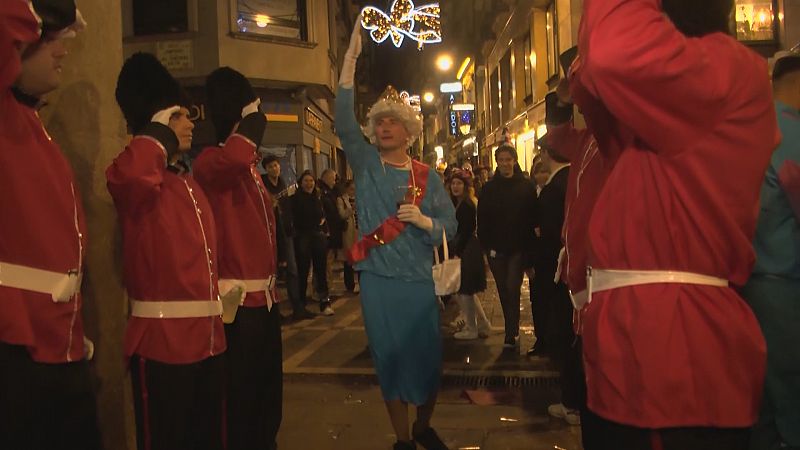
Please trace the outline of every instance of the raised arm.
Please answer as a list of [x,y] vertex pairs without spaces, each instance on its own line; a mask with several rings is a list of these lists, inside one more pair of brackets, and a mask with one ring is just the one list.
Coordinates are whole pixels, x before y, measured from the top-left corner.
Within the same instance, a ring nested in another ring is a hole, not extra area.
[[168,160],[178,149],[178,140],[174,132],[167,126],[160,123],[152,122],[143,128],[141,132],[133,138],[131,142],[106,170],[107,186],[119,211],[132,211],[156,198],[160,194],[164,170]]
[[378,153],[366,143],[360,126],[354,113],[354,82],[357,60],[362,50],[361,25],[361,16],[357,16],[355,22],[349,46],[345,56],[340,76],[335,108],[335,124],[336,132],[341,140],[348,162],[356,175],[360,174],[370,158],[378,159]]
[[710,128],[724,111],[723,106],[736,75],[727,72],[724,56],[709,53],[710,43],[716,43],[713,48],[720,49],[728,47],[738,50],[737,44],[719,32],[700,38],[688,38],[676,28],[660,7],[660,0],[586,0],[579,41],[582,63],[576,74],[580,83],[593,95],[599,99],[611,113],[656,151],[676,152]]
[[204,150],[193,163],[193,173],[198,182],[205,188],[224,188],[235,185],[241,177],[251,177],[250,168],[257,158],[257,147],[261,143],[266,125],[265,115],[257,111],[248,114],[241,121],[235,131],[226,141],[222,147],[211,147]]
[[21,60],[20,51],[23,45],[35,42],[39,39],[40,31],[40,24],[30,8],[30,2],[19,0],[4,0],[0,5],[0,88],[4,91],[9,88],[15,82],[21,71]]

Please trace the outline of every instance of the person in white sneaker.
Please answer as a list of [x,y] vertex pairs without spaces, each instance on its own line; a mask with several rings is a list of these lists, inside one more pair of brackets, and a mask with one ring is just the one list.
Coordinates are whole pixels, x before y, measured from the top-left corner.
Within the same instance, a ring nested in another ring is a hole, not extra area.
[[464,319],[464,327],[452,336],[460,340],[469,340],[488,337],[491,325],[484,311],[475,294],[482,292],[486,289],[486,278],[484,260],[476,234],[477,221],[476,210],[476,200],[470,195],[471,177],[467,171],[457,170],[451,174],[449,186],[450,193],[456,212],[456,217],[458,224],[457,232],[450,246],[457,257],[461,259],[461,268],[462,280],[460,290],[455,296]]

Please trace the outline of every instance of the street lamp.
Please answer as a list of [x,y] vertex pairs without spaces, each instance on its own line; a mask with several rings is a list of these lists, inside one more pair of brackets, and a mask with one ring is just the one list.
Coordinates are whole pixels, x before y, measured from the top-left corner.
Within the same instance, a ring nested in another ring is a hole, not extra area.
[[425,92],[423,96],[423,100],[427,103],[432,103],[434,100],[434,94],[431,92]]
[[442,54],[437,58],[436,63],[437,68],[441,71],[446,71],[450,70],[453,66],[453,60],[451,56],[446,54]]

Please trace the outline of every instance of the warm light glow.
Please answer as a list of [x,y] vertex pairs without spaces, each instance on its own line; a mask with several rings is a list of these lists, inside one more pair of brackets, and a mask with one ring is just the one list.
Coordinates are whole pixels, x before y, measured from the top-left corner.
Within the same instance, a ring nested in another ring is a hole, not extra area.
[[475,105],[473,104],[466,104],[460,103],[458,104],[453,104],[451,108],[454,111],[474,111],[475,109]]
[[431,92],[426,92],[425,94],[424,92],[423,98],[426,103],[431,103],[434,101],[435,97],[433,93]]
[[461,124],[459,127],[459,129],[463,136],[464,135],[469,134],[469,133],[471,129],[471,124],[465,123],[466,124]]
[[441,71],[446,71],[450,70],[453,66],[453,61],[452,57],[446,54],[442,54],[437,58],[436,63],[437,68]]
[[458,82],[453,82],[449,83],[442,83],[440,86],[440,92],[445,93],[457,93],[462,92],[463,88],[462,84]]
[[434,148],[438,160],[442,160],[444,156],[444,150],[442,146],[436,146],[435,149]]
[[440,8],[438,2],[418,7],[410,0],[394,0],[388,14],[373,6],[368,6],[362,9],[361,14],[362,18],[361,23],[362,27],[370,32],[370,36],[373,41],[380,44],[390,37],[395,47],[400,48],[406,36],[416,41],[420,45],[428,43],[436,43],[441,42]]
[[778,17],[779,21],[783,21],[784,20],[784,16],[783,12],[779,12],[778,15]]
[[529,57],[530,61],[531,67],[535,68],[536,66],[537,60],[537,56],[535,52],[532,52]]
[[457,73],[457,79],[460,81],[469,66],[471,61],[471,57],[466,57],[468,58],[465,58],[460,67]]
[[263,15],[257,15],[255,18],[256,25],[261,28],[265,28],[268,24],[270,20],[269,16]]

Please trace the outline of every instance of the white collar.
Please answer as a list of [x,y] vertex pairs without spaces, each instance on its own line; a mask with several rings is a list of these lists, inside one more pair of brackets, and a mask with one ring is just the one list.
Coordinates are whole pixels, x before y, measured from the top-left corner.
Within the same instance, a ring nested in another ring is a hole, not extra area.
[[552,171],[545,185],[549,185],[550,183],[557,173],[566,168],[570,166],[570,163],[564,163],[559,165],[558,165],[554,171]]

